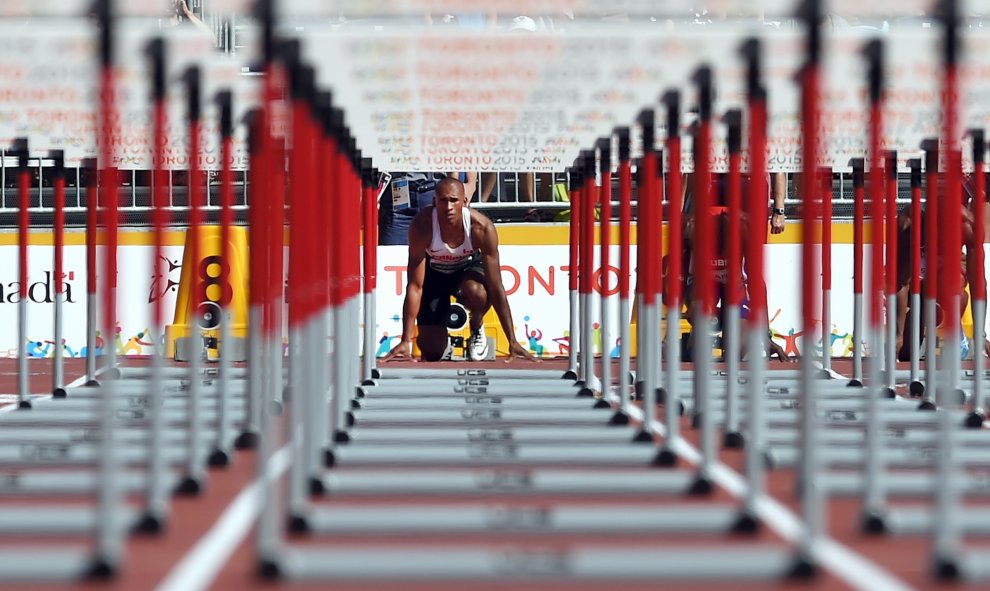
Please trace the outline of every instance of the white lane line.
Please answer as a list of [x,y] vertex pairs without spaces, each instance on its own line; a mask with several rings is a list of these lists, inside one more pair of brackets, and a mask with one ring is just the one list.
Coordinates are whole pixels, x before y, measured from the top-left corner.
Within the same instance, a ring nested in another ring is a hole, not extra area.
[[[818,556],[826,568],[833,574],[855,588],[872,591],[908,591],[912,588],[892,574],[845,546],[830,538],[823,538],[818,548]],[[797,543],[801,539],[804,529],[799,519],[777,500],[767,495],[760,495],[756,507],[761,519],[788,542]],[[740,497],[745,493],[746,485],[743,477],[724,464],[717,462],[713,465],[712,480],[735,497]],[[681,437],[672,442],[675,453],[687,461],[697,465],[701,459],[701,453]],[[651,428],[662,437],[666,434],[664,425],[656,420],[650,420]],[[638,407],[630,406],[628,410],[632,418],[642,421],[644,415]],[[618,399],[611,392],[609,398]]]
[[[0,413],[8,413],[18,409],[19,395],[11,395],[15,397],[11,404],[6,406],[0,407]],[[78,387],[84,385],[86,380],[85,372],[84,374],[74,380],[65,387],[68,388]],[[32,396],[31,400],[44,400],[53,398],[51,393],[46,395]],[[102,368],[97,371],[98,376],[106,368]],[[6,402],[6,400],[2,400],[1,402]]]
[[262,488],[268,481],[280,477],[290,464],[289,446],[287,445],[273,455],[267,467],[265,480],[257,479],[244,489],[227,507],[211,528],[169,573],[158,587],[156,591],[194,591],[207,589],[227,563],[233,553],[254,525],[261,510]]

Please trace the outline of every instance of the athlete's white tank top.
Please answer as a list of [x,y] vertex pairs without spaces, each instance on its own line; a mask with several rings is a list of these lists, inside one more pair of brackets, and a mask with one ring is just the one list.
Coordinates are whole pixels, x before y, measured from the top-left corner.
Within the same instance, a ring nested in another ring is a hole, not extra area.
[[432,240],[427,250],[428,262],[429,266],[436,271],[444,273],[453,273],[464,269],[470,266],[480,258],[480,252],[473,247],[471,235],[471,214],[469,209],[465,207],[462,211],[462,219],[465,236],[464,242],[456,247],[450,247],[442,240],[437,210],[433,207],[432,214]]

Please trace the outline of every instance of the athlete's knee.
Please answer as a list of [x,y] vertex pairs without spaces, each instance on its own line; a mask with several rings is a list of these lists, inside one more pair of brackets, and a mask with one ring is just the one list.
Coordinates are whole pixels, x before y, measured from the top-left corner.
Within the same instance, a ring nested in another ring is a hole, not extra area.
[[460,287],[457,298],[463,304],[468,308],[473,310],[477,310],[486,306],[488,302],[488,294],[485,285],[480,281],[465,281]]
[[417,339],[417,345],[420,350],[422,361],[438,361],[442,359],[446,351],[448,341],[445,330],[442,334],[436,331],[425,331],[421,328],[421,332]]

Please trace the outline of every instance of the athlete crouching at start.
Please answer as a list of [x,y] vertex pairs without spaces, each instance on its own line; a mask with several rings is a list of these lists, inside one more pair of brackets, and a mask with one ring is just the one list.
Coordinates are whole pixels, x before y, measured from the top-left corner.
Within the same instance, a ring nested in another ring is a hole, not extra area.
[[[728,233],[728,214],[725,206],[712,206],[709,214],[713,220],[714,251],[712,259],[712,280],[714,292],[712,296],[715,307],[715,318],[718,322],[718,332],[724,327],[725,306],[728,294],[728,279],[729,269],[727,237]],[[692,325],[682,357],[685,361],[693,361],[695,333],[694,318],[695,275],[700,263],[695,261],[694,250],[694,220],[692,216],[685,219],[683,234],[682,255],[687,272],[682,278],[682,291],[685,297],[685,317]],[[752,326],[745,304],[740,307],[740,332],[743,336],[750,330],[757,330],[767,335],[765,352],[768,358],[776,357],[782,361],[794,361],[786,353],[770,336],[771,332],[768,325]],[[743,256],[742,268],[734,271],[741,274],[740,289],[740,300],[746,301],[751,290],[758,289],[765,293],[766,287],[763,277],[751,277],[746,273],[747,261]],[[748,217],[744,214],[740,214],[740,236],[747,236],[749,231]],[[747,338],[741,338],[739,351],[742,358],[746,358]],[[727,338],[723,333],[723,347],[726,347]],[[737,246],[741,251],[745,245],[741,243]],[[765,309],[763,316],[767,318]]]
[[489,218],[467,206],[463,183],[449,176],[438,183],[433,206],[425,208],[412,221],[409,232],[408,280],[403,308],[403,330],[400,342],[384,357],[383,361],[401,357],[412,358],[412,347],[415,329],[418,325],[416,340],[423,361],[438,361],[444,358],[449,345],[447,324],[452,296],[469,311],[470,318],[470,336],[467,349],[469,360],[485,360],[489,353],[489,344],[484,330],[483,319],[489,308],[494,308],[504,332],[509,336],[509,358],[523,358],[536,361],[535,357],[515,340],[512,315],[501,279],[497,231]]

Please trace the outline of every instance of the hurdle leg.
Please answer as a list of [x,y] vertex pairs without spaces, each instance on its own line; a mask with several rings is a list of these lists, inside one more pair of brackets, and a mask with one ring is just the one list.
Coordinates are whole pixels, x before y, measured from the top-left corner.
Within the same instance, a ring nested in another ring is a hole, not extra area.
[[915,311],[911,316],[910,365],[910,389],[912,395],[916,395],[916,392],[920,393],[922,386],[920,382],[920,353],[921,345],[920,334],[922,321],[920,312],[921,308],[921,298],[919,293],[910,293],[910,303],[911,309]]
[[896,362],[897,358],[896,343],[897,309],[896,294],[886,294],[886,329],[883,341],[884,343],[884,357],[886,361],[886,370],[884,373],[884,382],[887,388],[893,391],[896,385]]
[[728,305],[726,309],[725,341],[727,341],[726,357],[727,361],[726,406],[726,411],[724,428],[725,432],[723,445],[728,448],[734,448],[739,447],[741,442],[739,412],[739,392],[740,386],[738,380],[741,346],[740,314],[739,307],[735,305]]
[[967,421],[968,426],[974,428],[982,427],[986,414],[986,407],[985,362],[983,348],[983,344],[986,338],[985,331],[986,311],[986,300],[973,299],[972,304],[974,328],[973,358],[974,362],[974,371],[972,395],[972,412]]
[[256,447],[260,424],[260,418],[262,403],[262,368],[264,363],[262,338],[263,308],[260,304],[251,303],[249,307],[248,354],[248,390],[246,400],[246,409],[244,423],[235,444],[237,449],[250,449]]
[[920,408],[928,410],[934,410],[938,386],[938,377],[936,347],[937,334],[936,317],[936,301],[930,297],[926,297],[924,302],[925,322],[925,382],[924,394]]

